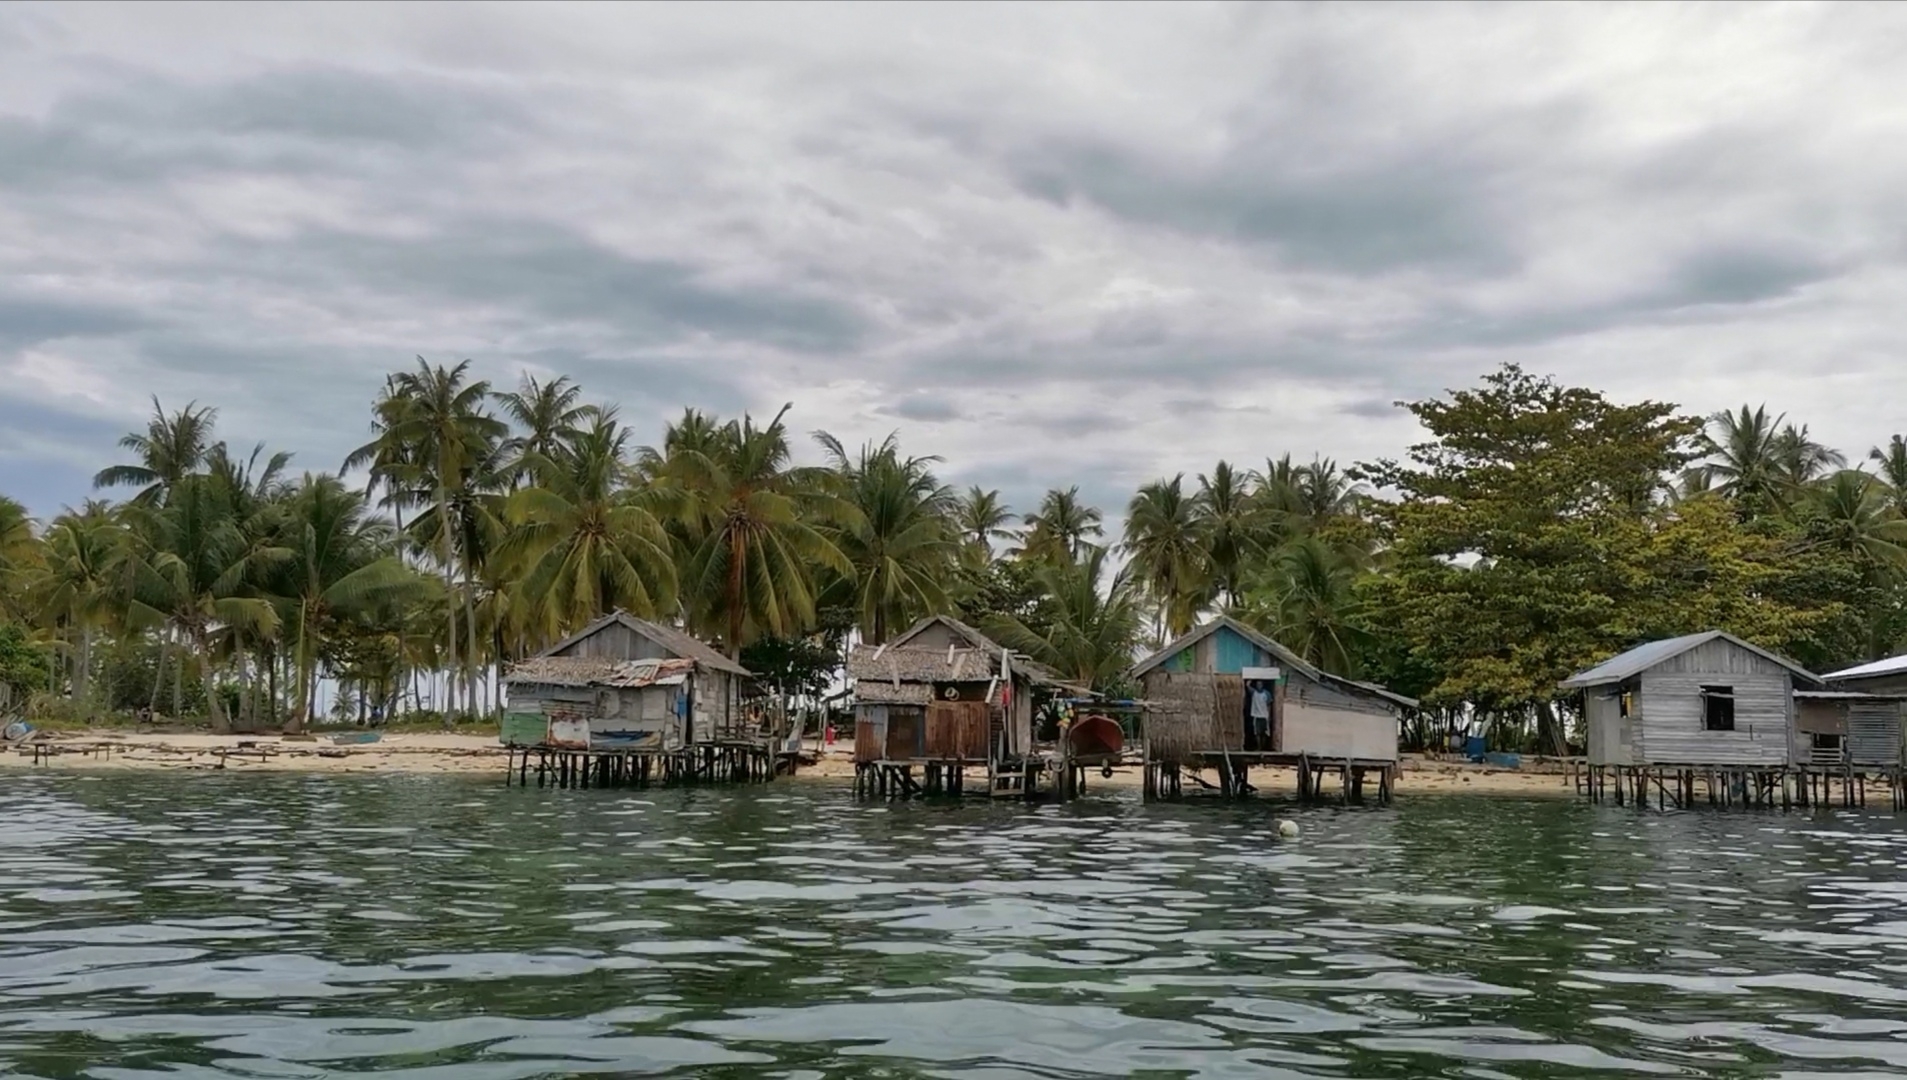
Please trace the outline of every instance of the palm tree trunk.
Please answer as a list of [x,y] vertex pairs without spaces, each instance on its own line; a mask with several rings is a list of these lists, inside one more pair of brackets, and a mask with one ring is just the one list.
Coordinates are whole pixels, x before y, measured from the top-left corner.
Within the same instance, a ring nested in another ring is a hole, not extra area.
[[455,675],[457,650],[455,581],[453,567],[453,551],[448,514],[448,493],[442,478],[443,469],[440,462],[437,507],[440,536],[440,557],[442,561],[447,604],[446,702],[445,715],[455,712]]
[[476,673],[477,639],[474,610],[474,581],[472,569],[466,554],[465,565],[465,585],[463,598],[465,610],[466,653],[464,660],[467,694],[466,713],[473,717],[479,715],[478,685]]
[[744,620],[742,606],[742,599],[744,580],[742,555],[745,545],[739,531],[730,533],[730,563],[728,569],[727,593],[729,624],[727,651],[730,659],[739,660]]
[[93,630],[89,624],[82,624],[79,646],[73,680],[76,697],[82,709],[90,711],[90,676]]
[[158,638],[159,646],[154,678],[148,706],[149,711],[156,711],[164,681],[168,639],[167,635],[162,629]]
[[308,643],[309,605],[307,601],[300,598],[298,632],[296,646],[297,690],[299,705],[285,725],[285,730],[290,733],[301,733],[310,719],[306,707],[307,691],[311,676]]
[[230,725],[216,686],[209,638],[201,632],[194,635],[197,650],[198,670],[202,691],[205,695],[207,711],[212,731],[220,734],[229,733]]
[[[185,665],[186,653],[189,642],[182,641],[173,671],[173,706],[172,715],[175,719],[183,715],[183,672]],[[202,678],[202,693],[204,688]]]

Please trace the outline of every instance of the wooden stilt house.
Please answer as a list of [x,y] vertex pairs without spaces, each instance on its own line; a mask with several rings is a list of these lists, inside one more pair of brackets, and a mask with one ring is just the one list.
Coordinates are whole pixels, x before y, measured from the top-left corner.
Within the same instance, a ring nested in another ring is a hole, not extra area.
[[1368,771],[1380,773],[1380,794],[1386,796],[1399,755],[1399,719],[1416,701],[1378,686],[1325,673],[1274,640],[1235,619],[1221,616],[1172,642],[1134,667],[1132,676],[1145,687],[1144,750],[1148,763],[1147,792],[1161,779],[1176,787],[1178,768],[1217,768],[1228,794],[1247,790],[1246,769],[1255,764],[1302,766],[1301,794],[1313,794],[1314,771],[1329,767],[1344,779],[1347,795]]
[[885,645],[857,645],[846,659],[856,704],[855,753],[857,763],[905,768],[914,765],[1001,764],[1022,759],[1032,752],[1033,690],[1052,681],[1050,673],[950,616],[925,618]]
[[1849,668],[1822,676],[1830,692],[1839,695],[1839,706],[1845,731],[1846,760],[1849,764],[1864,766],[1897,766],[1907,763],[1907,680],[1907,654]]
[[682,631],[618,611],[597,620],[577,633],[512,666],[504,678],[508,694],[502,733],[504,743],[515,746],[555,745],[566,748],[672,751],[708,744],[756,744],[761,738],[743,700],[751,674],[744,667]]
[[1796,688],[1819,689],[1822,680],[1793,661],[1719,630],[1641,644],[1563,681],[1562,688],[1583,692],[1589,766],[1725,766],[1778,767],[1797,761]]

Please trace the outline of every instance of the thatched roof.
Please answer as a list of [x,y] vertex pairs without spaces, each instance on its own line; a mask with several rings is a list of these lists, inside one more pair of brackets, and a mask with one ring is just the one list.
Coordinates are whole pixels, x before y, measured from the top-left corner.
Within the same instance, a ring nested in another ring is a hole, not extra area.
[[653,621],[638,618],[618,610],[596,620],[577,632],[536,654],[535,658],[553,657],[613,624],[619,624],[635,633],[652,641],[680,658],[692,660],[710,669],[747,677],[753,676],[747,669],[689,634]]
[[983,682],[997,677],[999,653],[958,647],[938,649],[859,645],[850,651],[846,666],[847,674],[859,681],[944,682]]
[[908,682],[896,683],[874,680],[858,682],[854,690],[854,696],[857,703],[875,705],[907,705],[926,706],[934,700],[932,684],[922,682]]
[[691,675],[698,661],[682,658],[625,660],[591,657],[537,656],[512,665],[504,680],[507,684],[529,684],[572,687],[593,686],[624,688],[681,684]]

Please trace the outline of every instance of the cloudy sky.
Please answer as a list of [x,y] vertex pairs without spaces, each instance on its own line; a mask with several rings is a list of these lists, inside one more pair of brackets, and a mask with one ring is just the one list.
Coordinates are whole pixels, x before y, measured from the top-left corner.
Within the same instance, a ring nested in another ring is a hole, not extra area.
[[737,6],[308,6],[0,6],[0,488],[44,514],[77,500],[151,402],[216,404],[226,437],[291,449],[304,468],[331,468],[366,435],[368,401],[394,366],[467,358],[497,382],[563,372],[621,407],[646,442],[685,404],[725,413],[794,403],[794,424],[858,440],[898,430],[909,451],[944,455],[947,479],[1002,488],[1022,510],[1047,486],[1075,484],[1112,510],[1149,477],[1289,452],[1351,460],[1401,451],[1416,429],[1390,402],[1464,384],[1506,359],[1625,396],[1667,397],[1698,411],[1764,400],[1859,457],[1907,421],[1907,9],[1878,6]]

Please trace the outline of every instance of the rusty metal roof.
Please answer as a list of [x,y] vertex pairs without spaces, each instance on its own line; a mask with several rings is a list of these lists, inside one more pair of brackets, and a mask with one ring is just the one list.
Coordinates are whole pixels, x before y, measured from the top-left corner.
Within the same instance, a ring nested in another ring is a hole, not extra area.
[[505,678],[505,682],[561,686],[600,686],[616,688],[636,688],[658,685],[673,685],[685,682],[696,666],[697,660],[682,658],[623,660],[605,658],[545,656],[527,659],[514,665]]

